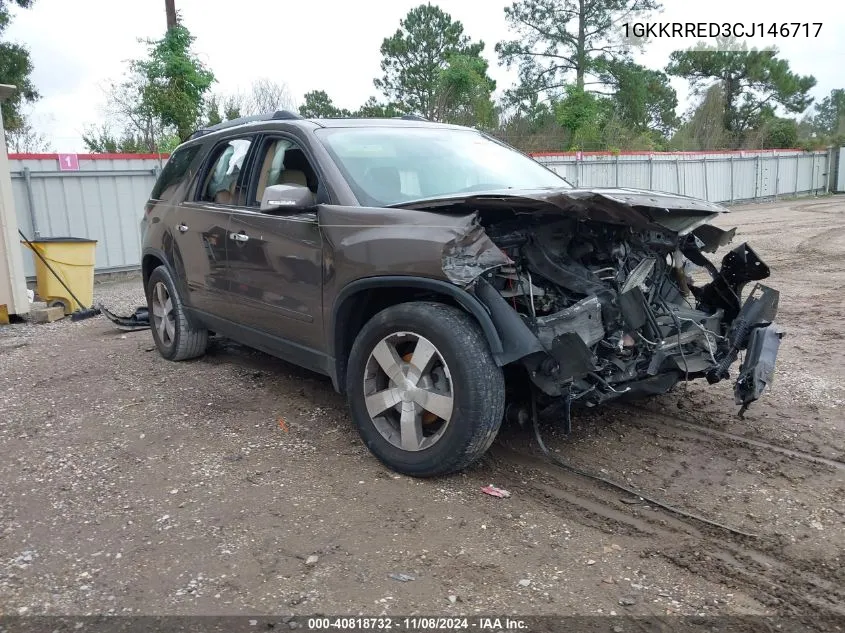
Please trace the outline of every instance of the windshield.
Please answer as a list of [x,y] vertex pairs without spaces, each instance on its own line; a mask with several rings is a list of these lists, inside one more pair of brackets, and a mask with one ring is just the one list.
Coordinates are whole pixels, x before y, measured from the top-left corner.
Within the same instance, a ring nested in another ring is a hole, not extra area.
[[433,128],[324,128],[315,132],[342,172],[360,203],[367,206],[386,206],[419,199],[514,188],[526,189],[571,187],[560,176],[528,157],[473,130]]

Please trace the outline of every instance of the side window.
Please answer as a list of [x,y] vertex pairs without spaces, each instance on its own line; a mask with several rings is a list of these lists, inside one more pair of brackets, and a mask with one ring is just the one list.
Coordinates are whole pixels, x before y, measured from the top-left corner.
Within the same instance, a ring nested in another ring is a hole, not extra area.
[[293,185],[308,187],[312,193],[316,195],[318,187],[318,177],[302,149],[292,140],[280,139],[271,139],[266,142],[262,152],[255,162],[258,168],[257,181],[254,199],[250,202],[251,206],[259,206],[265,190],[268,186],[280,184]]
[[173,153],[161,172],[153,189],[150,195],[151,199],[160,200],[166,200],[170,198],[174,190],[181,182],[201,147],[200,145],[195,145],[190,147],[178,149]]
[[199,200],[227,205],[243,205],[245,198],[244,190],[246,183],[241,176],[245,159],[251,144],[251,139],[232,139],[218,145],[212,152],[210,159],[210,166],[199,191]]

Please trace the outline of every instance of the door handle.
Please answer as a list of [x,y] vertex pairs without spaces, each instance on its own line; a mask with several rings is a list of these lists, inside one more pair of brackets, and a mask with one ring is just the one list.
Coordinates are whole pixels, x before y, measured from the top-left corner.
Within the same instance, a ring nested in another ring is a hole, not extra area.
[[249,236],[243,233],[231,233],[230,235],[230,239],[231,239],[238,242],[245,242],[249,240]]
[[189,227],[183,223],[180,223],[177,227],[180,232],[183,233],[187,232],[189,229]]

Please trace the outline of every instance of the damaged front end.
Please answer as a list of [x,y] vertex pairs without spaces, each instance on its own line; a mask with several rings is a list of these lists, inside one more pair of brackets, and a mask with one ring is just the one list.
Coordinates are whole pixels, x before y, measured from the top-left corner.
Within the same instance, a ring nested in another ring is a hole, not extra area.
[[775,323],[779,292],[758,283],[742,298],[747,285],[769,277],[769,269],[744,242],[726,253],[718,268],[704,255],[732,242],[735,231],[724,231],[708,223],[726,208],[681,196],[629,190],[565,190],[527,193],[490,194],[405,205],[409,208],[474,212],[478,221],[471,231],[443,248],[443,271],[453,282],[473,293],[487,307],[503,341],[505,363],[519,361],[543,398],[546,413],[553,415],[561,401],[593,406],[612,400],[665,393],[679,381],[705,378],[710,384],[729,378],[729,369],[745,351],[734,393],[742,414],[772,381],[778,348],[783,334]]

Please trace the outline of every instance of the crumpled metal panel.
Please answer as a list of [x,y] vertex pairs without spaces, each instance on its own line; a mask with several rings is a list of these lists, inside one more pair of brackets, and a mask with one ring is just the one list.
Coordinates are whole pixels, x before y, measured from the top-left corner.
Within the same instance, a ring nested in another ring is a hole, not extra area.
[[443,271],[450,281],[460,286],[465,286],[471,283],[487,271],[501,266],[513,264],[511,259],[493,243],[477,220],[477,216],[473,216],[472,222],[462,234],[455,237],[444,245],[442,259]]
[[492,242],[479,222],[478,214],[473,212],[462,215],[440,214],[396,208],[376,209],[357,207],[322,207],[319,212],[320,227],[327,247],[325,254],[325,277],[338,288],[362,277],[397,273],[446,280],[464,288],[486,271],[499,266],[513,264],[509,257]]
[[473,209],[510,209],[516,212],[560,212],[587,220],[629,225],[644,228],[659,222],[661,218],[675,214],[706,216],[729,212],[724,206],[698,199],[674,194],[633,189],[561,189],[511,190],[481,194],[428,199],[424,201],[403,203],[394,207],[407,209],[446,210],[450,208]]
[[582,339],[587,346],[592,346],[604,338],[605,334],[601,313],[602,307],[597,297],[592,296],[584,299],[565,309],[555,313],[536,318],[537,334],[539,340],[547,350],[551,350],[555,339],[564,333],[575,333]]

